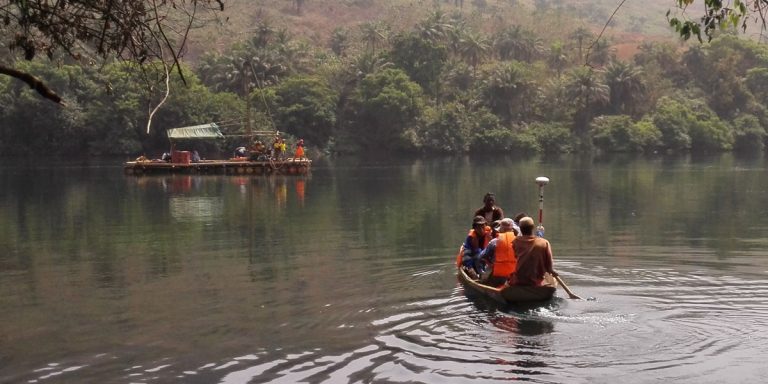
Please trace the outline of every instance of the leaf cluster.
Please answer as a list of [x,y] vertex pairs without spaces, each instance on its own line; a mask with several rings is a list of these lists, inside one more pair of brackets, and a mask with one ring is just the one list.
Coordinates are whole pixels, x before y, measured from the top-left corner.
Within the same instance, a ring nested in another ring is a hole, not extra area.
[[718,30],[725,30],[731,28],[740,28],[744,33],[750,22],[749,15],[754,15],[762,21],[763,28],[765,28],[765,16],[766,9],[764,0],[735,0],[731,1],[713,0],[700,0],[704,7],[703,15],[693,20],[689,19],[686,14],[687,9],[698,1],[694,0],[675,0],[676,6],[681,16],[671,16],[672,10],[668,11],[666,15],[670,25],[685,41],[695,36],[699,42],[703,42],[702,33],[709,42],[715,36]]

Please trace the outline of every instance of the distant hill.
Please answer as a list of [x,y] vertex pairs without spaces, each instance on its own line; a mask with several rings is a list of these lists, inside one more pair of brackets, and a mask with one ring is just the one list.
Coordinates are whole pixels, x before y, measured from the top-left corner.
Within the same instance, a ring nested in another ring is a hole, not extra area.
[[[489,33],[504,25],[520,25],[541,35],[564,40],[571,31],[582,26],[599,33],[611,16],[619,2],[615,0],[570,1],[566,0],[344,0],[304,0],[298,10],[296,0],[227,0],[225,9],[219,22],[210,24],[193,32],[187,58],[192,61],[205,51],[223,51],[234,42],[243,40],[252,34],[255,26],[262,20],[274,27],[287,29],[293,36],[310,41],[313,45],[327,47],[331,33],[339,27],[355,31],[359,24],[370,21],[383,21],[397,31],[411,28],[430,13],[438,9],[448,13],[458,11],[470,16],[476,23],[475,27]],[[646,40],[676,40],[674,33],[668,26],[665,14],[675,3],[671,0],[646,0],[624,3],[617,13],[603,35],[610,39],[619,57],[629,57],[636,49],[637,45]]]

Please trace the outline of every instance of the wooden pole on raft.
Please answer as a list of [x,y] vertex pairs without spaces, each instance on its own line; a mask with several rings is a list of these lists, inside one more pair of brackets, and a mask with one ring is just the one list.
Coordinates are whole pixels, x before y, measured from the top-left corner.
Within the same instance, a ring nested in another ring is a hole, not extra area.
[[[549,179],[546,177],[536,177],[536,183],[539,187],[539,206],[538,225],[536,229],[536,234],[539,238],[544,236],[543,216],[543,206],[544,202],[543,187],[549,183]],[[566,284],[558,274],[555,278],[562,288],[564,289],[571,299],[582,299],[581,297],[572,292]]]

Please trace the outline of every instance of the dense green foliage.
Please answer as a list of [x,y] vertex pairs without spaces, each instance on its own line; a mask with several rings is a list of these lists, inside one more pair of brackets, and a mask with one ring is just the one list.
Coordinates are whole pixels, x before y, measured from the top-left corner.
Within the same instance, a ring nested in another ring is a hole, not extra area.
[[620,60],[613,55],[609,40],[602,39],[587,52],[595,35],[581,27],[558,39],[541,36],[519,25],[502,25],[492,34],[483,33],[481,14],[456,12],[449,14],[437,10],[406,30],[396,31],[384,21],[362,23],[358,29],[337,28],[328,39],[327,47],[314,46],[262,21],[247,39],[218,54],[205,54],[188,74],[186,87],[173,78],[171,97],[152,120],[156,130],[146,135],[147,108],[160,99],[165,85],[155,85],[151,95],[132,66],[112,64],[98,70],[70,65],[48,66],[35,62],[24,63],[66,95],[67,108],[46,104],[19,82],[0,78],[0,149],[5,153],[43,152],[67,154],[138,154],[167,148],[164,129],[186,125],[236,120],[240,123],[224,130],[231,134],[246,132],[245,115],[259,129],[277,129],[305,139],[309,146],[331,152],[394,151],[449,153],[511,151],[521,153],[600,150],[605,152],[758,150],[765,148],[768,94],[768,49],[762,45],[727,35],[684,51],[665,43],[643,43],[632,59]]
[[336,120],[335,111],[338,97],[322,79],[297,76],[280,83],[275,89],[275,97],[274,101],[277,125],[282,129],[304,138],[314,143],[325,144],[332,135]]
[[420,86],[409,79],[406,73],[398,69],[387,69],[380,72],[368,75],[362,79],[356,91],[351,98],[351,105],[352,115],[350,125],[351,141],[346,146],[358,145],[365,150],[380,150],[411,149],[415,145],[412,134],[417,118],[421,115],[423,106],[422,91]]
[[[135,68],[123,63],[109,65],[98,72],[67,65],[56,68],[37,62],[23,62],[18,65],[41,74],[50,84],[58,89],[64,89],[69,105],[63,108],[55,104],[41,100],[35,92],[19,82],[5,80],[0,83],[0,103],[3,107],[0,111],[0,148],[4,154],[113,154],[142,153],[149,149],[156,150],[167,149],[168,142],[163,130],[155,130],[146,135],[147,113],[149,97],[144,91],[140,73]],[[243,102],[232,93],[212,93],[193,76],[188,76],[186,87],[176,77],[172,83],[173,92],[164,106],[155,116],[154,125],[167,128],[221,120],[243,110]]]
[[637,152],[650,151],[655,149],[659,146],[660,142],[661,133],[657,126],[651,121],[645,120],[633,122],[630,116],[624,115],[613,115],[611,116],[600,116],[594,119],[591,124],[591,134],[593,138],[594,145],[601,150],[605,152]]

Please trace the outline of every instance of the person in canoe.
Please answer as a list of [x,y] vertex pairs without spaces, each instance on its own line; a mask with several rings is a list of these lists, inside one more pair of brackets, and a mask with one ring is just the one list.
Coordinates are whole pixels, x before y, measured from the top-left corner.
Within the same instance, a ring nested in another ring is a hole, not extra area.
[[550,244],[546,239],[539,237],[533,235],[535,226],[533,218],[525,217],[520,220],[519,224],[521,232],[520,236],[515,238],[513,242],[514,254],[516,257],[516,266],[513,273],[508,282],[509,285],[526,286],[541,286],[546,272],[557,278],[557,274],[554,270],[553,256]]
[[478,269],[478,258],[483,249],[488,245],[492,237],[491,233],[492,231],[483,216],[475,216],[472,223],[472,229],[470,230],[464,243],[464,252],[462,256],[461,263],[471,278],[479,278]]
[[521,219],[528,216],[526,213],[522,212],[516,215],[513,219],[513,227],[515,231],[520,236],[520,232],[519,223]]
[[496,205],[496,199],[495,194],[489,192],[484,196],[483,201],[484,205],[475,212],[475,216],[481,216],[485,218],[486,222],[490,223],[504,218],[504,213],[502,209]]
[[507,282],[511,275],[515,272],[516,266],[516,258],[513,243],[517,236],[514,230],[513,224],[513,220],[509,218],[505,218],[500,221],[500,225],[498,231],[498,237],[491,240],[484,250],[480,254],[479,258],[481,266],[486,265],[485,270],[481,275],[480,281],[486,285],[495,286],[500,286]]

